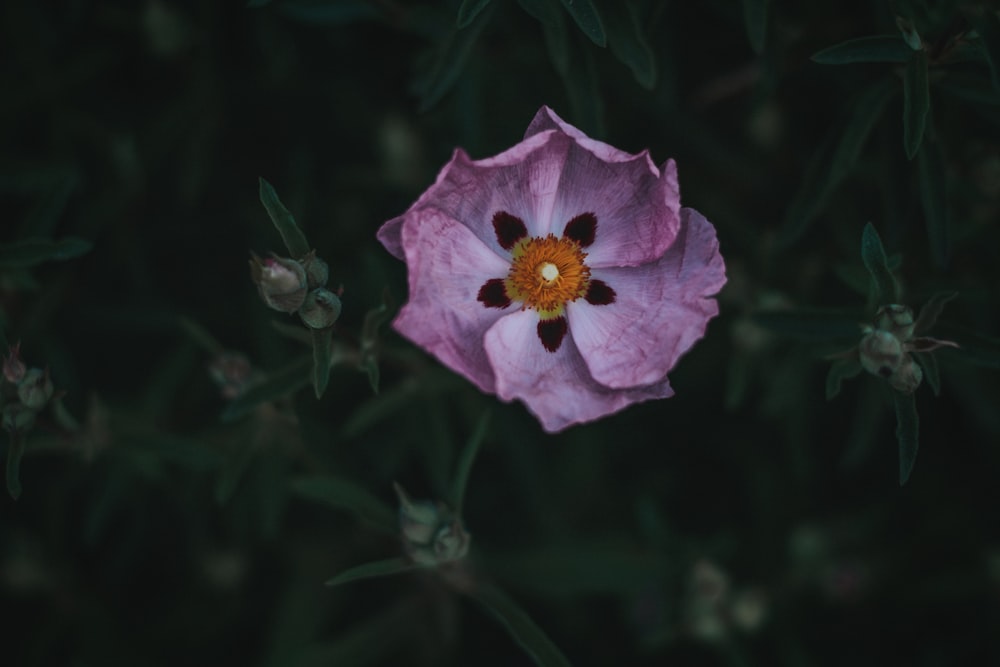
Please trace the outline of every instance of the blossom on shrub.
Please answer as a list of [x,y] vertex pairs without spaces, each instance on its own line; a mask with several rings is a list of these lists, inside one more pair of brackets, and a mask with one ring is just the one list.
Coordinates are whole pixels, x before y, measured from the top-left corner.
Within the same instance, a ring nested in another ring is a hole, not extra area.
[[529,126],[522,142],[494,157],[475,161],[459,148],[433,184],[404,214],[385,223],[378,232],[379,241],[408,267],[409,298],[394,323],[395,329],[486,392],[507,401],[522,400],[549,432],[605,416],[636,402],[673,395],[666,374],[704,333],[708,322],[719,311],[713,296],[725,283],[724,265],[713,226],[694,209],[681,208],[676,167],[671,159],[658,169],[646,151],[632,155],[590,138],[543,106]]

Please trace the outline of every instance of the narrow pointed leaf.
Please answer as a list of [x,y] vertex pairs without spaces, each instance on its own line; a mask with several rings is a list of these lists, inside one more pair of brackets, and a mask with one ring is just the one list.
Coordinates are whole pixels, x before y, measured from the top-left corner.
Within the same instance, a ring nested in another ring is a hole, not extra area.
[[857,357],[848,359],[838,359],[830,367],[826,380],[826,399],[830,400],[837,396],[840,392],[843,380],[856,377],[863,369]]
[[457,21],[457,28],[462,29],[469,25],[484,8],[489,4],[491,0],[463,0],[458,12]]
[[907,45],[900,35],[876,35],[852,39],[819,51],[810,58],[818,64],[831,65],[858,63],[905,63],[914,55],[914,51]]
[[324,329],[312,329],[313,355],[313,372],[312,376],[315,393],[317,399],[321,398],[327,387],[329,382],[332,353],[332,328],[328,327]]
[[413,570],[419,567],[404,557],[398,557],[369,563],[350,568],[326,581],[325,585],[331,587],[358,580],[395,575]]
[[22,485],[20,479],[20,466],[25,448],[25,437],[23,433],[15,430],[11,431],[9,435],[5,474],[8,493],[15,501],[19,498],[22,492]]
[[756,54],[762,54],[765,43],[770,0],[743,0],[743,14],[746,31],[751,47]]
[[884,248],[877,232],[871,223],[867,223],[863,230],[861,249],[862,259],[872,278],[872,290],[878,305],[897,303],[898,299],[898,286],[894,277],[888,267]]
[[292,215],[281,202],[273,186],[264,179],[259,178],[259,193],[260,199],[273,223],[282,238],[291,257],[297,259],[304,257],[311,249],[305,236],[296,223]]
[[599,88],[599,82],[593,50],[573,39],[569,51],[570,55],[566,73],[562,77],[570,103],[572,114],[572,122],[589,135],[593,137],[600,137],[604,135],[604,104]]
[[656,64],[653,53],[645,36],[635,9],[632,4],[627,4],[607,16],[607,33],[612,53],[624,64],[629,67],[638,83],[647,89],[652,89],[656,81]]
[[904,147],[908,158],[912,160],[917,154],[923,139],[927,123],[930,107],[927,53],[921,50],[915,52],[908,62],[904,73],[903,84],[904,95],[903,114]]
[[387,288],[382,294],[382,303],[378,306],[369,310],[366,314],[362,328],[361,337],[359,368],[367,373],[370,384],[374,393],[379,393],[379,369],[377,355],[378,332],[381,326],[391,315],[393,302]]
[[5,244],[0,244],[0,268],[6,269],[13,268],[26,268],[50,261],[61,261],[75,258],[85,254],[91,250],[92,244],[88,241],[75,237],[65,237],[57,240],[38,238],[26,239]]
[[940,396],[941,392],[941,387],[939,366],[936,358],[933,353],[915,353],[914,357],[921,367],[923,371],[923,376],[935,396]]
[[902,487],[908,480],[914,466],[918,448],[919,420],[916,408],[916,403],[914,395],[892,391],[897,421],[896,435],[899,447],[899,482]]
[[490,613],[501,623],[514,639],[531,657],[539,667],[569,667],[570,662],[542,630],[520,606],[499,589],[489,584],[482,584],[470,594]]
[[481,446],[486,437],[490,420],[490,412],[486,411],[478,421],[475,429],[462,452],[456,470],[451,491],[451,504],[457,516],[461,517],[464,500],[468,479],[474,462]]
[[970,17],[970,21],[975,28],[980,40],[980,46],[990,66],[994,88],[1000,92],[1000,18],[993,12],[987,10],[980,16]]
[[937,292],[924,304],[914,324],[913,331],[914,335],[920,335],[926,333],[937,321],[943,311],[945,305],[957,296],[958,292]]
[[363,487],[348,479],[329,475],[319,475],[297,478],[291,482],[291,489],[296,495],[351,513],[378,530],[392,534],[396,534],[396,513],[387,504]]
[[463,29],[454,29],[448,38],[441,40],[441,46],[429,69],[416,79],[414,89],[421,99],[419,110],[423,112],[433,108],[454,86],[465,68],[467,62],[472,54],[475,45],[493,10],[493,5],[486,5],[472,21]]
[[607,40],[602,20],[592,0],[561,0],[562,4],[584,34],[596,44],[601,47],[606,47]]
[[920,195],[932,257],[936,266],[940,269],[946,268],[950,257],[950,235],[947,208],[947,178],[941,152],[937,142],[925,141],[918,154],[917,164],[919,177]]
[[263,403],[275,401],[292,395],[310,382],[311,358],[304,357],[295,361],[276,372],[260,383],[253,386],[230,402],[221,415],[221,419],[226,422],[233,421],[248,414]]

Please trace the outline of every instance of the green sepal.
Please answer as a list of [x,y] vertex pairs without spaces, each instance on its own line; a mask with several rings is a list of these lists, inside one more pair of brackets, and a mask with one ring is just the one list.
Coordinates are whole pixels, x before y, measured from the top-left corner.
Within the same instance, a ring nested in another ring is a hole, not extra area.
[[269,377],[261,382],[252,386],[230,402],[220,415],[223,422],[230,422],[240,418],[251,412],[263,403],[274,401],[290,396],[310,382],[312,362],[311,357],[302,357],[269,375]]
[[311,249],[305,236],[296,223],[293,216],[282,203],[272,185],[263,178],[259,178],[259,193],[260,199],[273,223],[280,235],[292,259],[300,259],[306,256]]
[[607,43],[607,39],[602,20],[592,0],[561,0],[564,7],[574,20],[583,33],[598,46],[605,47]]
[[918,449],[919,421],[914,394],[906,394],[893,390],[892,392],[897,421],[896,436],[899,447],[899,482],[902,487],[909,478],[915,463]]
[[900,35],[872,35],[848,40],[822,50],[814,54],[811,58],[813,62],[826,65],[837,65],[857,63],[904,63],[910,60],[914,53]]
[[401,556],[394,558],[371,562],[351,568],[331,578],[325,582],[326,586],[331,587],[358,580],[372,578],[388,576],[404,573],[421,567]]
[[512,637],[529,655],[538,667],[569,667],[570,663],[558,648],[544,632],[521,607],[501,590],[489,584],[480,584],[469,594],[490,613],[508,632]]
[[92,249],[92,242],[76,237],[64,237],[56,240],[40,238],[31,238],[0,245],[0,269],[28,268],[49,261],[61,261],[75,258],[84,255]]
[[351,480],[331,475],[317,475],[297,478],[291,481],[290,486],[292,492],[301,497],[321,503],[331,507],[349,512],[374,528],[391,535],[397,534],[396,512],[385,503],[366,489]]
[[928,78],[928,63],[926,51],[920,50],[915,52],[908,62],[904,72],[903,83],[904,98],[903,103],[903,124],[904,146],[908,160],[912,160],[918,153],[925,133],[930,107],[930,100]]
[[877,231],[871,223],[867,223],[863,230],[861,248],[862,260],[871,277],[871,290],[875,298],[877,305],[893,304],[898,302],[898,284],[888,266],[885,250]]

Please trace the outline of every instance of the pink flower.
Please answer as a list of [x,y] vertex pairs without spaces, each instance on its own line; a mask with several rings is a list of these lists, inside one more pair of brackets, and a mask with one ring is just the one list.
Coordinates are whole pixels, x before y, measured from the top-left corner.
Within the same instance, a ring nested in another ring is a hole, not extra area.
[[704,334],[708,321],[719,312],[713,296],[726,281],[714,227],[694,209],[681,209],[675,163],[670,159],[658,170],[647,151],[633,155],[592,139],[543,106],[529,126],[522,142],[495,157],[473,161],[459,148],[433,184],[404,214],[385,223],[378,232],[379,241],[408,266],[409,299],[394,322],[395,329],[483,390],[507,401],[522,400],[549,432],[605,416],[636,402],[673,395],[666,376],[683,354]]

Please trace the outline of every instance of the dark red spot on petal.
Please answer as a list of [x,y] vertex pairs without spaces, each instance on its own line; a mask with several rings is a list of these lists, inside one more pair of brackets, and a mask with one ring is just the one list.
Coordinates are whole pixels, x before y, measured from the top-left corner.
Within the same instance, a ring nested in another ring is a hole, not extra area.
[[616,292],[608,285],[603,281],[594,279],[590,281],[585,298],[587,302],[593,305],[607,305],[613,303],[616,298]]
[[560,316],[552,319],[543,319],[538,322],[537,329],[538,336],[546,350],[550,352],[556,352],[560,346],[568,330],[568,325],[565,317]]
[[499,245],[506,250],[510,250],[519,241],[527,236],[527,230],[523,220],[504,211],[499,211],[493,217],[492,222]]
[[595,214],[588,212],[576,216],[567,223],[564,229],[563,235],[568,238],[575,241],[582,247],[587,247],[593,243],[595,239],[597,220]]
[[503,279],[490,279],[480,287],[477,297],[477,300],[483,303],[486,307],[499,308],[504,308],[511,304],[511,300],[507,295]]

